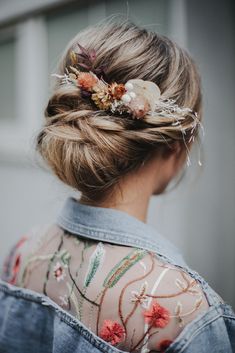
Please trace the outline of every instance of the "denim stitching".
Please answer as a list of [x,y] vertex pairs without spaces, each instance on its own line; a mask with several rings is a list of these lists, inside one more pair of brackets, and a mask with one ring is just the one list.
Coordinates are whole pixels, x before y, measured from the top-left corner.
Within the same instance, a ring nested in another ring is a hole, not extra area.
[[71,328],[75,329],[90,343],[94,345],[99,349],[100,349],[105,353],[121,353],[125,352],[115,347],[109,347],[107,342],[103,341],[99,336],[97,336],[79,321],[71,316],[61,308],[49,298],[39,293],[33,293],[25,288],[23,292],[21,288],[15,288],[11,285],[0,280],[0,291],[12,294],[12,296],[25,299],[25,300],[33,302],[37,304],[41,304],[51,309],[55,309],[55,314],[57,314],[60,320],[68,324]]
[[182,353],[185,348],[187,348],[187,347],[190,343],[197,335],[200,331],[211,323],[218,319],[218,318],[222,317],[221,315],[217,315],[217,316],[210,320],[200,327],[194,332],[192,334],[190,337],[190,339],[183,339],[187,342],[181,342],[182,345],[184,344],[183,348],[182,346],[181,348],[178,353]]
[[120,241],[122,236],[123,237],[127,237],[126,236],[130,238],[130,241],[132,241],[137,244],[139,241],[139,244],[147,244],[154,247],[159,247],[155,243],[148,240],[146,240],[143,242],[139,239],[134,236],[133,234],[129,233],[118,232],[110,230],[108,231],[104,229],[94,228],[90,227],[92,226],[87,226],[80,223],[78,224],[70,220],[68,220],[62,216],[60,216],[57,220],[59,224],[63,227],[65,225],[69,227],[70,226],[75,230],[79,231],[79,229],[84,230],[90,235],[100,235],[105,237],[108,239],[110,234],[116,236],[120,237]]

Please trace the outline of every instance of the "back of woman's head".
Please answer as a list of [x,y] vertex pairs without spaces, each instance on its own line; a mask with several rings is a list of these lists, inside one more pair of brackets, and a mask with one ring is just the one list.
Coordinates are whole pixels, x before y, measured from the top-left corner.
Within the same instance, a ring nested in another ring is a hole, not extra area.
[[[174,144],[177,140],[183,147],[190,137],[190,130],[193,119],[189,116],[182,120],[181,127],[177,124],[172,125],[167,118],[159,119],[155,117],[143,119],[129,119],[119,115],[99,110],[90,100],[82,96],[76,86],[62,85],[57,82],[45,110],[46,123],[37,137],[37,148],[56,175],[65,183],[82,192],[83,196],[91,200],[99,200],[105,197],[108,191],[113,190],[123,176],[137,169],[154,153],[160,156],[167,156],[173,149]],[[168,38],[140,27],[128,20],[114,21],[110,20],[87,28],[76,35],[69,43],[59,63],[57,74],[64,74],[65,70],[71,63],[71,49],[75,52],[79,50],[78,43],[89,50],[94,49],[96,53],[96,58],[93,69],[106,65],[105,77],[107,82],[125,83],[130,79],[138,78],[151,81],[158,85],[163,96],[167,99],[173,99],[181,107],[187,107],[198,113],[199,121],[201,117],[201,97],[200,78],[193,60],[189,54]],[[183,126],[185,133],[181,134]]]

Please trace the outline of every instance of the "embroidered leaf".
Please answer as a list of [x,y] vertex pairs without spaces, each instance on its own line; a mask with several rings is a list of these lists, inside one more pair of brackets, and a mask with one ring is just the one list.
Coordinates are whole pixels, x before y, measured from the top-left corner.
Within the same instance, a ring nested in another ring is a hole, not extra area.
[[176,315],[180,315],[182,312],[182,303],[178,301],[175,308],[175,313]]
[[89,264],[86,276],[85,277],[84,283],[84,287],[88,287],[91,282],[92,279],[95,275],[98,269],[98,268],[103,261],[105,253],[105,249],[102,243],[100,242],[99,242],[95,250],[92,254],[89,260]]
[[73,290],[73,288],[68,281],[66,284],[70,294],[70,296],[69,296],[74,305],[74,309],[76,314],[75,316],[79,319],[80,319],[80,315],[79,310],[80,310],[77,298]]
[[175,283],[180,289],[185,290],[187,287],[185,283],[180,280],[181,279],[176,278]]
[[179,315],[178,319],[179,323],[179,327],[183,327],[184,326],[184,322],[183,317],[182,319]]
[[60,251],[58,255],[59,258],[60,256],[62,263],[65,264],[63,265],[67,267],[69,264],[69,260],[70,262],[71,257],[70,253],[66,250],[65,249],[61,251]]
[[142,266],[144,270],[144,275],[146,272],[146,264],[142,261],[139,262],[141,266]]
[[110,288],[114,286],[130,267],[132,267],[136,262],[140,260],[146,255],[147,251],[143,249],[139,249],[137,248],[122,259],[117,263],[109,273],[105,279],[103,285],[105,287],[106,287]]
[[199,294],[200,293],[197,289],[191,288],[189,288],[188,291],[189,293],[194,294]]

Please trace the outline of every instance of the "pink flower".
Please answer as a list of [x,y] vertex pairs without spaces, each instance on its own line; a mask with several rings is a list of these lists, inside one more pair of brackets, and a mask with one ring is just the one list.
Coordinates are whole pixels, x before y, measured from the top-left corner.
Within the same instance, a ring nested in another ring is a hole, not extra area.
[[114,345],[120,342],[124,339],[125,330],[124,329],[118,322],[109,320],[104,320],[104,323],[102,329],[101,327],[100,336],[101,338],[106,341],[113,345]]
[[164,352],[169,346],[173,341],[168,339],[164,339],[166,340],[162,340],[157,348],[158,349],[163,353],[164,353]]
[[54,276],[58,282],[59,282],[64,279],[64,278],[66,275],[65,271],[61,264],[58,261],[54,267],[54,272],[53,270]]
[[145,317],[145,322],[149,323],[151,326],[163,328],[164,327],[169,323],[170,319],[170,313],[167,309],[156,302],[156,303],[153,304],[150,310],[147,310],[143,313]]

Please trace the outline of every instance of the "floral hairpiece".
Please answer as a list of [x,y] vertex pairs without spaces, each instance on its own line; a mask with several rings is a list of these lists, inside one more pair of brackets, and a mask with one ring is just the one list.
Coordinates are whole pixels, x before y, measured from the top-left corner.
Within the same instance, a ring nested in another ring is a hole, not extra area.
[[[157,84],[153,82],[137,78],[128,80],[125,84],[116,82],[108,83],[105,81],[107,64],[99,67],[95,67],[94,63],[96,59],[96,53],[94,49],[88,50],[79,44],[80,54],[70,50],[70,59],[71,65],[65,68],[66,72],[62,75],[54,74],[51,75],[60,78],[62,84],[71,84],[80,89],[82,97],[91,99],[100,110],[108,111],[111,113],[125,114],[134,119],[143,119],[147,116],[155,116],[161,118],[170,118],[172,127],[178,125],[181,130],[184,142],[187,152],[187,166],[191,164],[184,136],[186,133],[180,122],[190,115],[193,119],[190,135],[189,142],[195,138],[193,134],[198,124],[201,127],[204,135],[204,129],[198,117],[197,112],[193,112],[191,108],[182,108],[177,105],[175,100],[164,98]],[[199,157],[198,165],[202,165]]]

